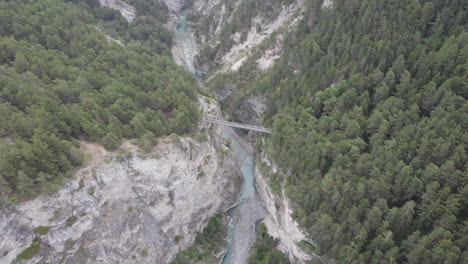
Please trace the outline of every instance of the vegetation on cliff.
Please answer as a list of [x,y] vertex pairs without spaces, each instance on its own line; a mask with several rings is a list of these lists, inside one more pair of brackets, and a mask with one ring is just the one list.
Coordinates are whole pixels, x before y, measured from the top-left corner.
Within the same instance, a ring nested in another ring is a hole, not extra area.
[[278,240],[273,238],[268,234],[266,226],[262,222],[257,229],[257,240],[252,254],[249,259],[249,264],[288,264],[290,263],[287,257],[280,251],[276,248],[278,244]]
[[[221,215],[217,215],[210,218],[207,226],[196,236],[194,245],[178,254],[172,264],[206,263],[219,263],[219,259],[221,251],[225,248],[226,244],[226,238],[225,240],[226,231],[226,227],[223,223],[223,218]],[[180,238],[176,237],[176,244]]]
[[[253,28],[259,35],[265,25],[255,19],[261,18],[265,21],[274,21],[281,12],[283,7],[295,2],[292,0],[278,0],[274,1],[266,0],[252,0],[234,1],[226,0],[218,2],[215,11],[198,18],[199,14],[193,14],[190,18],[195,28],[195,34],[199,37],[214,36],[209,38],[209,41],[200,47],[198,59],[198,64],[203,65],[218,66],[221,62],[221,57],[229,51],[236,43],[234,35],[238,35],[238,41],[243,42],[247,39],[248,34]],[[219,21],[222,17],[226,21]]]

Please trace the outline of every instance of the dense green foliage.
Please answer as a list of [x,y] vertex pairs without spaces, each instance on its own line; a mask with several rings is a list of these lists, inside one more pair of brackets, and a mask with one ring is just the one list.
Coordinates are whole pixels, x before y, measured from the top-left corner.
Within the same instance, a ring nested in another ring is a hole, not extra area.
[[[151,9],[144,16],[129,24],[117,11],[97,7],[95,1],[66,1],[71,3],[55,0],[39,1],[0,1],[0,192],[13,192],[22,196],[33,196],[45,190],[49,190],[53,183],[59,183],[61,178],[74,167],[83,163],[84,158],[79,149],[78,138],[101,142],[108,150],[118,147],[123,138],[139,138],[143,145],[150,145],[153,137],[173,133],[186,133],[191,131],[199,118],[193,76],[174,64],[168,55],[171,41],[168,33],[152,14],[157,12]],[[123,42],[125,46],[107,38],[104,32]]]
[[286,179],[288,196],[296,203],[295,216],[317,244],[317,251],[323,257],[316,262],[336,261],[342,263],[468,263],[468,175],[467,171],[468,123],[468,42],[466,1],[458,0],[391,0],[335,0],[331,9],[321,8],[321,0],[311,0],[306,2],[309,8],[297,31],[287,38],[284,56],[271,72],[252,85],[253,90],[271,96],[266,121],[274,127],[273,135],[268,138],[268,149],[280,166],[291,174]]
[[16,258],[16,261],[20,262],[20,261],[24,260],[28,260],[32,258],[39,253],[40,249],[40,245],[41,241],[37,236],[36,238],[34,238],[30,246],[22,251]]
[[47,235],[47,234],[52,227],[53,226],[40,226],[36,228],[35,229],[37,233],[38,234],[44,236],[42,235]]
[[280,251],[275,248],[279,242],[268,234],[266,227],[262,222],[257,229],[257,240],[252,254],[249,259],[249,264],[288,264],[290,263],[287,257]]
[[[181,252],[177,255],[175,260],[171,263],[176,264],[203,263],[218,263],[215,257],[224,247],[225,249],[226,242],[225,238],[226,234],[226,228],[223,224],[222,216],[218,215],[219,216],[213,216],[209,221],[207,226],[203,230],[203,231],[196,236],[194,245],[188,249]],[[174,240],[177,244],[180,239],[180,237],[176,237]]]

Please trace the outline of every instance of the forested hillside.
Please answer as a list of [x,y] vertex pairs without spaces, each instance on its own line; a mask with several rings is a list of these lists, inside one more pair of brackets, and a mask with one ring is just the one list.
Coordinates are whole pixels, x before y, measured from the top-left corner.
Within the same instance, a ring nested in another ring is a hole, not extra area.
[[19,195],[23,197],[33,196],[58,184],[71,169],[83,163],[84,158],[79,149],[79,139],[101,142],[107,149],[112,150],[119,146],[122,138],[137,138],[144,148],[151,148],[155,137],[172,133],[186,133],[191,131],[199,118],[193,77],[172,62],[170,57],[171,35],[162,25],[168,15],[157,4],[148,9],[145,1],[130,1],[136,8],[140,16],[129,24],[117,11],[99,7],[96,1],[23,0],[23,1],[0,1],[0,190],[2,194]]
[[467,171],[468,123],[468,63],[467,2],[462,0],[334,0],[332,8],[321,8],[321,0],[306,0],[308,10],[298,29],[285,40],[287,52],[270,73],[250,86],[258,93],[270,97],[266,122],[275,128],[267,143],[268,150],[284,171],[291,173],[286,178],[287,193],[296,205],[295,216],[317,244],[319,259],[313,262],[365,263],[468,263],[468,175]]

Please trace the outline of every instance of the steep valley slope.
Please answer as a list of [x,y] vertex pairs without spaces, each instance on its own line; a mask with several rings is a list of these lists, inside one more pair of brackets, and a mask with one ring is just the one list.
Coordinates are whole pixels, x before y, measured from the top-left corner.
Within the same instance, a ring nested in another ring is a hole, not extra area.
[[[53,195],[44,195],[33,200],[10,207],[0,213],[0,263],[9,263],[14,261],[17,255],[30,246],[34,239],[38,238],[40,245],[40,252],[26,263],[109,263],[119,262],[168,263],[173,260],[176,254],[192,244],[196,235],[205,225],[212,215],[224,212],[236,203],[241,179],[238,167],[224,140],[219,135],[221,128],[209,130],[204,140],[198,142],[192,138],[173,135],[162,139],[152,152],[145,154],[139,153],[136,147],[127,142],[118,153],[106,152],[103,147],[96,144],[82,142],[82,149],[91,156],[88,165],[77,173],[76,178],[63,186],[59,192]],[[220,114],[215,105],[203,102],[207,116],[215,117]]]
[[[260,125],[266,108],[263,98],[249,93],[242,86],[253,80],[243,73],[250,70],[259,75],[268,70],[283,53],[283,35],[289,30],[293,30],[302,16],[303,1],[293,2],[284,1],[280,3],[272,4],[267,1],[257,1],[258,6],[252,6],[252,1],[220,1],[198,0],[193,2],[189,14],[189,29],[196,39],[198,50],[196,61],[199,72],[206,73],[208,77],[206,81],[208,87],[228,110],[228,117],[243,123],[252,123]],[[267,228],[269,234],[279,241],[278,247],[289,259],[291,263],[303,263],[318,256],[299,247],[300,243],[314,243],[291,216],[292,210],[289,200],[285,193],[279,194],[274,193],[271,187],[271,173],[282,174],[281,173],[263,151],[256,154],[255,169],[255,187],[268,213],[263,221]],[[250,8],[250,18],[232,29],[232,24],[243,16],[246,8]],[[231,47],[222,50],[222,43],[227,39],[232,40]],[[206,51],[216,47],[216,56],[208,58]],[[239,101],[239,108],[233,107],[229,109],[231,101]],[[273,164],[266,169],[259,169],[266,163]],[[238,71],[243,68],[243,72]]]

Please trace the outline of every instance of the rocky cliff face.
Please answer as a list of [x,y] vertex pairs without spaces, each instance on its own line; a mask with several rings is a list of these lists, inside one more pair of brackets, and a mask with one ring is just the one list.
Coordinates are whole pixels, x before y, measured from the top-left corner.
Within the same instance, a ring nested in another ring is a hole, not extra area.
[[134,7],[120,0],[99,0],[99,2],[102,6],[114,9],[119,11],[125,19],[130,22],[136,17],[136,11]]
[[[241,175],[232,155],[222,139],[218,135],[219,131],[210,130],[205,141],[200,142],[188,137],[172,136],[161,140],[152,153],[142,157],[133,145],[127,143],[121,148],[126,150],[120,153],[108,153],[99,145],[88,143],[81,144],[93,159],[87,167],[79,171],[77,177],[63,186],[59,192],[53,195],[44,195],[30,201],[6,208],[0,212],[0,263],[10,263],[38,236],[40,240],[40,252],[26,263],[169,263],[179,251],[184,249],[192,244],[197,233],[202,229],[213,214],[226,211],[237,201],[241,179]],[[203,101],[206,112],[219,113],[216,107]]]
[[[265,2],[264,5],[273,5],[270,7],[263,8],[270,11],[259,11],[254,11],[251,19],[245,22],[246,24],[239,26],[239,19],[243,19],[245,11],[242,4],[249,1],[241,0],[195,0],[192,11],[194,16],[208,19],[198,19],[194,25],[196,29],[195,33],[200,46],[204,46],[205,49],[217,49],[216,54],[211,61],[204,58],[200,58],[200,67],[208,68],[217,64],[222,66],[219,72],[236,71],[251,57],[256,57],[257,63],[257,68],[261,71],[267,70],[282,53],[282,35],[275,36],[281,29],[290,30],[300,20],[303,7],[303,1],[293,1],[289,4],[273,4]],[[227,37],[232,44],[227,50],[219,43],[226,43]],[[258,48],[263,43],[265,47]],[[205,53],[201,51],[201,57]],[[267,39],[269,43],[264,43]],[[274,39],[269,40],[270,36]],[[215,52],[211,51],[206,53]]]
[[174,13],[177,13],[181,11],[185,6],[187,1],[185,0],[163,0],[163,1],[167,6],[170,11]]
[[279,239],[278,249],[285,253],[289,258],[292,263],[303,263],[317,256],[306,252],[297,244],[301,241],[306,241],[310,243],[313,243],[299,227],[297,222],[291,217],[292,209],[284,191],[282,187],[280,193],[275,193],[270,186],[271,183],[268,179],[271,174],[279,172],[275,164],[265,155],[262,156],[257,158],[260,159],[255,168],[255,182],[257,190],[264,203],[265,208],[267,209],[268,213],[263,222],[267,228],[269,234],[275,238]]
[[301,20],[305,9],[304,0],[294,1],[284,0],[270,1],[234,0],[230,1],[224,0],[195,0],[191,9],[191,27],[196,37],[198,52],[195,61],[197,69],[202,73],[208,73],[206,79],[207,85],[219,100],[223,104],[229,109],[229,113],[236,121],[260,125],[263,113],[266,109],[264,97],[260,94],[253,94],[249,89],[250,83],[272,67],[277,60],[283,55],[286,36],[290,32],[294,31]]
[[333,4],[333,0],[324,0],[322,3],[322,7],[325,8],[331,8]]

